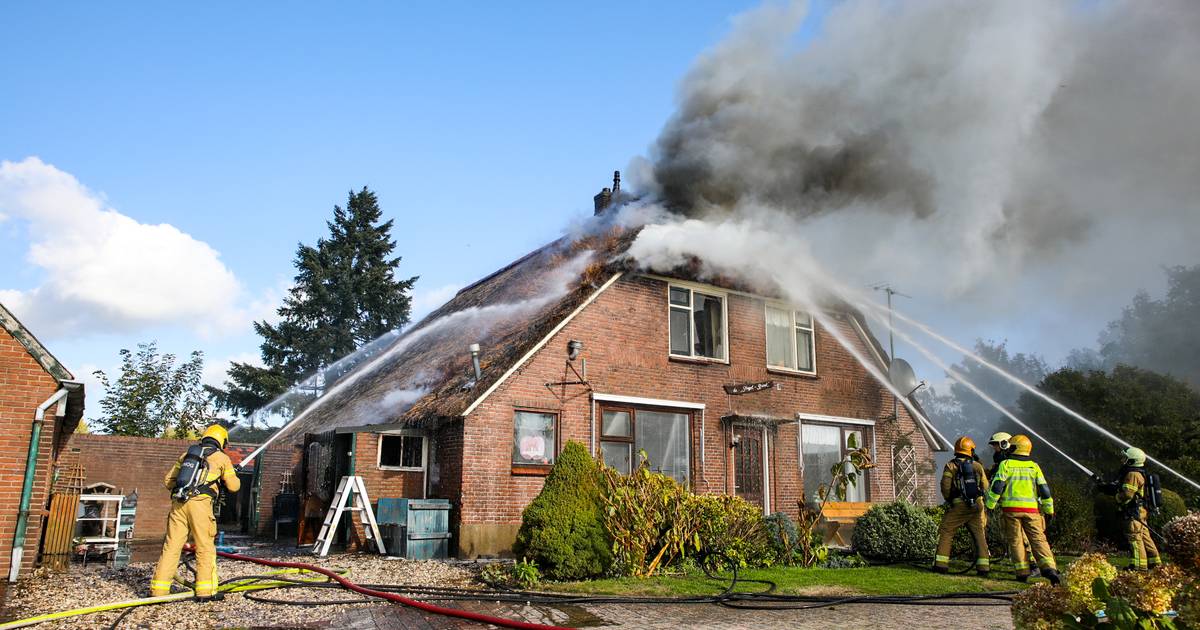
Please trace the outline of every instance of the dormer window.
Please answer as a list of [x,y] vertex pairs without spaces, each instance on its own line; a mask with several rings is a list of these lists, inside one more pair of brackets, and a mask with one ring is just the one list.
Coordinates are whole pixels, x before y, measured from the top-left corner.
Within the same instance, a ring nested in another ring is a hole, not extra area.
[[676,285],[669,285],[669,298],[670,355],[674,356],[727,361],[725,296],[717,292]]

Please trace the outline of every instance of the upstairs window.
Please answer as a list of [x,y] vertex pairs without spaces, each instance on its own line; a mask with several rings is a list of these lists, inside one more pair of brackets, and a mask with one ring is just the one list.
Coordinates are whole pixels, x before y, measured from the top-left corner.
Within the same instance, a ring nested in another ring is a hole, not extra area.
[[723,296],[673,285],[669,287],[670,354],[676,356],[723,360],[727,359],[726,347],[725,300]]
[[378,467],[382,469],[419,471],[425,468],[425,440],[422,435],[412,434],[381,434],[379,438],[378,451]]
[[809,373],[815,372],[815,353],[813,320],[809,314],[768,305],[765,310],[766,326],[767,364],[770,367]]

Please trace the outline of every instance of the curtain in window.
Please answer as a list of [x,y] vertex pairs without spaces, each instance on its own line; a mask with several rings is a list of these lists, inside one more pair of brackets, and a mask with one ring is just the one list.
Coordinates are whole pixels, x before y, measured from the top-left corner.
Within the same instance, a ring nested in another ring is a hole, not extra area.
[[514,422],[514,433],[513,462],[519,464],[554,464],[555,436],[555,424],[556,416],[552,414],[528,412],[516,412]]
[[793,324],[790,311],[766,307],[766,332],[768,365],[795,368],[796,364],[791,334]]
[[689,458],[689,447],[688,414],[679,414],[638,410],[634,429],[636,448],[645,452],[650,469],[672,477],[683,484],[688,480]]
[[833,426],[804,424],[802,428],[802,459],[804,467],[803,477],[806,500],[813,504],[819,503],[820,499],[818,489],[821,484],[828,484],[831,480],[831,469],[841,458],[841,428]]

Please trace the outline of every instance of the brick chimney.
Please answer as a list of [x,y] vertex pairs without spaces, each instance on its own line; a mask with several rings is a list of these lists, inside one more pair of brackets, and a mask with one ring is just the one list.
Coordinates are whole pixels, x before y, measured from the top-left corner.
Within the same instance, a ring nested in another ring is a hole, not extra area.
[[611,189],[606,187],[601,192],[594,196],[594,215],[598,216],[603,213],[606,208],[610,206],[613,200],[619,198],[620,190],[620,171],[614,171],[613,185]]

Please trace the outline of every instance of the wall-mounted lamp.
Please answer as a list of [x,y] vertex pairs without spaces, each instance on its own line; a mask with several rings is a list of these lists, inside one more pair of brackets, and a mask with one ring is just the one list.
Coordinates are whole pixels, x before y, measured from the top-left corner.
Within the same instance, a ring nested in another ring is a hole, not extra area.
[[733,448],[740,444],[741,439],[740,435],[734,435],[731,440],[731,444],[730,447]]
[[570,340],[567,345],[568,360],[573,361],[578,358],[583,348],[583,342],[576,340]]

